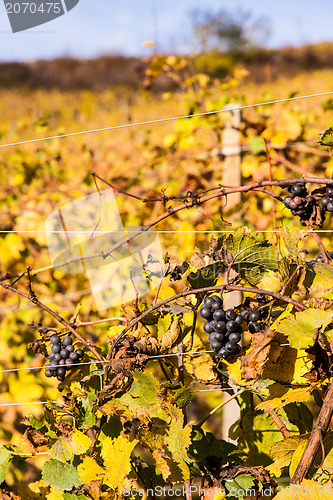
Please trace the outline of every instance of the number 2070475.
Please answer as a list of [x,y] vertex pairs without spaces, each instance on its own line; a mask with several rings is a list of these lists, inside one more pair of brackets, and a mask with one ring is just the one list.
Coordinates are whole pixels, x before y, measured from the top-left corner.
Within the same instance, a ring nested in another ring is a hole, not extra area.
[[33,2],[24,2],[20,3],[16,2],[7,2],[5,6],[7,14],[23,14],[27,13],[32,14],[36,13],[49,14],[51,13],[58,14],[62,12],[62,4],[59,2],[44,2],[40,5]]

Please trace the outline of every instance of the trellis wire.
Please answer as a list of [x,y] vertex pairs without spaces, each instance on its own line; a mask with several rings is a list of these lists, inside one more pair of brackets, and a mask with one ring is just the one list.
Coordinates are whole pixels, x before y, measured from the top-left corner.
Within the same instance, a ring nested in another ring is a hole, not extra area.
[[188,115],[184,115],[141,122],[124,124],[123,125],[113,126],[103,128],[87,130],[84,131],[58,135],[10,143],[0,145],[1,148],[39,142],[47,140],[58,139],[68,137],[78,136],[91,133],[114,130],[138,126],[147,125],[195,117],[212,115],[214,114],[246,109],[286,102],[315,97],[328,95],[332,95],[333,91],[313,94],[294,97],[253,104],[234,107],[231,109],[225,108],[217,110],[198,113]]

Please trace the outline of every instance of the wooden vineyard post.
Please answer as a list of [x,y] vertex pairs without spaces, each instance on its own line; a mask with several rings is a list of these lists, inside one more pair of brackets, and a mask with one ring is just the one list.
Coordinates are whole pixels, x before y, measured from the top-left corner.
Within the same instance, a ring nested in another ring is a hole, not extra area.
[[[236,104],[230,104],[224,109],[230,109],[230,119],[226,124],[222,136],[222,148],[221,152],[224,158],[222,168],[222,184],[228,186],[241,186],[242,182],[241,169],[241,135],[240,131],[241,117],[241,111]],[[239,407],[236,400],[232,400],[225,408],[222,414],[222,440],[231,441],[228,435],[229,428],[233,425],[240,416]],[[242,292],[234,291],[224,295],[224,309],[232,308],[238,305],[242,302]],[[228,196],[227,204],[228,210],[241,202],[241,193],[235,193]],[[223,395],[224,400],[228,399],[231,394],[230,392]]]

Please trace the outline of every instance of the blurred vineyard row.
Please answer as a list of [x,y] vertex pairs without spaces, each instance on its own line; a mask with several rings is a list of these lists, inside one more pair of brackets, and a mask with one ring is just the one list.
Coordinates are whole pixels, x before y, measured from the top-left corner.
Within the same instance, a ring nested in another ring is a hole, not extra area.
[[[1,149],[0,168],[1,193],[0,198],[0,274],[24,272],[29,265],[32,270],[51,265],[43,224],[50,213],[67,203],[97,190],[91,172],[132,194],[148,198],[182,196],[219,185],[222,179],[223,159],[218,152],[221,146],[221,134],[228,118],[228,112],[187,119],[9,147]],[[145,78],[152,83],[162,72],[175,82],[175,90],[153,95],[147,88],[135,91],[120,87],[96,91],[83,90],[67,91],[54,90],[2,89],[0,105],[0,136],[2,144],[105,127],[197,113],[221,109],[230,102],[245,105],[332,90],[333,70],[323,69],[300,73],[291,78],[284,76],[262,84],[253,81],[244,67],[235,68],[232,73],[220,80],[203,73],[192,74],[185,60],[179,57],[156,57],[152,59]],[[269,178],[269,169],[263,138],[270,144],[273,179],[298,177],[305,173],[329,177],[333,172],[333,160],[328,151],[313,141],[332,123],[333,101],[325,96],[243,110],[242,116],[242,174],[244,183]],[[173,264],[190,257],[196,248],[206,250],[214,231],[229,230],[229,218],[236,229],[241,223],[256,231],[272,230],[272,200],[262,193],[244,195],[242,203],[229,212],[223,199],[181,212],[158,225],[156,229],[168,232],[160,235],[164,252],[168,251]],[[13,443],[28,451],[30,446],[24,437],[23,417],[31,413],[41,415],[42,405],[4,406],[8,403],[24,403],[51,400],[57,397],[57,383],[46,378],[41,370],[0,374],[0,444]],[[1,370],[17,367],[37,367],[44,364],[44,357],[28,348],[28,343],[37,339],[37,332],[27,325],[33,321],[54,326],[53,320],[25,300],[1,290],[0,363]],[[92,321],[99,318],[123,315],[127,307],[97,313],[85,275],[66,275],[55,270],[46,270],[33,278],[34,292],[68,321],[80,304],[80,321]],[[140,226],[164,212],[165,208],[160,202],[149,204],[118,194],[117,202],[124,226]],[[12,461],[7,483],[16,485],[39,479],[39,468],[46,457],[38,456],[27,462]],[[85,328],[84,336],[105,350],[109,324]],[[202,412],[217,404],[220,395],[197,396],[192,412]],[[297,224],[282,204],[277,203],[278,226],[292,227]],[[183,284],[166,281],[160,297],[170,288],[181,291]],[[310,258],[315,257],[316,243],[307,238],[306,243]],[[322,239],[328,250],[333,250],[331,236],[327,232]],[[212,420],[208,427],[219,434],[219,422]],[[323,229],[330,229],[332,221],[329,215]],[[100,189],[108,187],[97,181]]]

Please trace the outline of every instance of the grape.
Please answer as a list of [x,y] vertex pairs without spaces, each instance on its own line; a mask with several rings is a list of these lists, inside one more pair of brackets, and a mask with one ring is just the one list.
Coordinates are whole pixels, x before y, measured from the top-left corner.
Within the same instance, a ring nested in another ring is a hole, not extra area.
[[210,297],[213,299],[214,303],[219,305],[219,308],[223,307],[222,306],[222,302],[221,298],[217,295],[214,295]]
[[59,336],[54,334],[54,335],[51,336],[50,339],[51,344],[59,344],[61,340]]
[[78,356],[77,352],[72,352],[69,354],[69,358],[75,362],[79,360],[79,354]]
[[293,199],[289,202],[289,207],[291,210],[292,211],[297,209],[297,206]]
[[326,196],[325,196],[321,199],[321,203],[324,208],[326,208],[328,203],[330,202],[330,198]]
[[68,345],[67,344],[66,349],[68,352],[73,352],[75,348],[74,347],[73,345]]
[[52,371],[49,369],[45,369],[45,376],[49,378],[52,377],[53,377],[53,371]]
[[291,193],[294,195],[299,196],[304,193],[305,185],[301,183],[297,183],[291,187]]
[[248,317],[248,321],[253,322],[255,322],[259,320],[260,319],[260,315],[259,311],[255,310],[250,313]]
[[222,343],[217,341],[218,340],[213,340],[210,344],[212,350],[217,351],[219,351],[221,349],[222,345]]
[[64,360],[63,358],[59,360],[58,365],[60,365],[60,366],[65,364],[65,358]]
[[76,355],[77,354],[79,358],[82,358],[84,354],[83,350],[81,349],[77,349],[76,351]]
[[240,314],[236,316],[235,321],[237,323],[239,324],[237,325],[241,325],[244,320],[243,316]]
[[286,196],[283,201],[286,207],[289,208],[289,204],[292,199],[292,197],[290,196]]
[[219,309],[215,311],[214,311],[213,315],[213,319],[217,321],[223,321],[225,318],[225,314],[223,310],[224,309]]
[[225,313],[225,317],[228,321],[231,320],[235,320],[235,319],[237,315],[233,309],[228,309]]
[[56,353],[54,356],[54,360],[53,361],[57,363],[62,359],[60,353]]
[[234,332],[238,331],[239,325],[236,321],[229,321],[226,323],[226,327],[229,332]]
[[200,313],[201,317],[207,319],[211,318],[212,316],[211,310],[208,307],[204,306],[202,308],[201,306]]
[[333,197],[333,187],[327,187],[326,190],[326,195],[329,197]]
[[217,301],[214,301],[212,305],[212,310],[215,311],[219,310],[221,308],[221,304]]
[[68,357],[65,361],[66,369],[70,369],[71,365],[73,365],[74,361],[69,358]]
[[55,354],[60,352],[61,348],[60,344],[54,344],[52,347],[51,351]]
[[64,377],[65,375],[65,368],[63,367],[58,367],[56,373],[57,377]]
[[222,347],[218,352],[218,356],[224,358],[228,357],[229,355],[229,353],[227,351],[225,347]]
[[248,327],[248,328],[251,334],[252,333],[256,333],[260,331],[261,327],[258,323],[254,322],[249,322]]
[[70,353],[69,352],[67,349],[62,349],[60,352],[60,354],[63,359],[67,359],[68,358]]
[[259,312],[261,318],[264,319],[268,317],[268,310],[266,309],[260,309]]
[[331,202],[328,203],[326,208],[328,212],[333,212],[333,202],[329,201]]
[[223,343],[225,340],[225,335],[222,333],[215,332],[214,339],[215,340],[221,343]]
[[212,326],[210,322],[207,322],[205,323],[203,328],[205,332],[209,334],[213,332],[214,331],[214,327]]
[[64,347],[72,344],[72,342],[73,342],[71,337],[69,336],[65,336],[63,340],[62,341],[62,346],[64,346]]
[[49,356],[49,360],[52,361],[54,359],[55,355],[56,354],[51,352]]
[[305,199],[308,205],[309,204],[314,204],[316,200],[315,199],[313,196],[309,195],[308,194],[305,198]]
[[224,333],[226,329],[226,325],[225,322],[221,321],[217,321],[219,322],[216,322],[215,328],[216,332],[220,333]]
[[296,205],[296,206],[300,206],[304,204],[304,199],[300,198],[299,196],[295,196],[293,200]]
[[207,308],[211,309],[212,305],[214,301],[215,300],[211,297],[206,297],[204,300],[204,306],[209,307]]
[[241,314],[241,315],[244,319],[246,321],[249,315],[249,311],[245,310],[242,310],[240,314]]
[[236,344],[232,342],[227,342],[225,346],[225,348],[228,353],[232,353],[236,351],[237,349]]
[[241,338],[241,334],[237,332],[233,333],[231,333],[228,338],[228,341],[234,343],[235,343],[239,342]]
[[210,321],[210,324],[215,331],[216,324],[217,322],[215,320],[211,320],[213,321]]
[[236,350],[234,354],[236,355],[237,354],[241,351],[241,348],[239,344],[236,344]]

